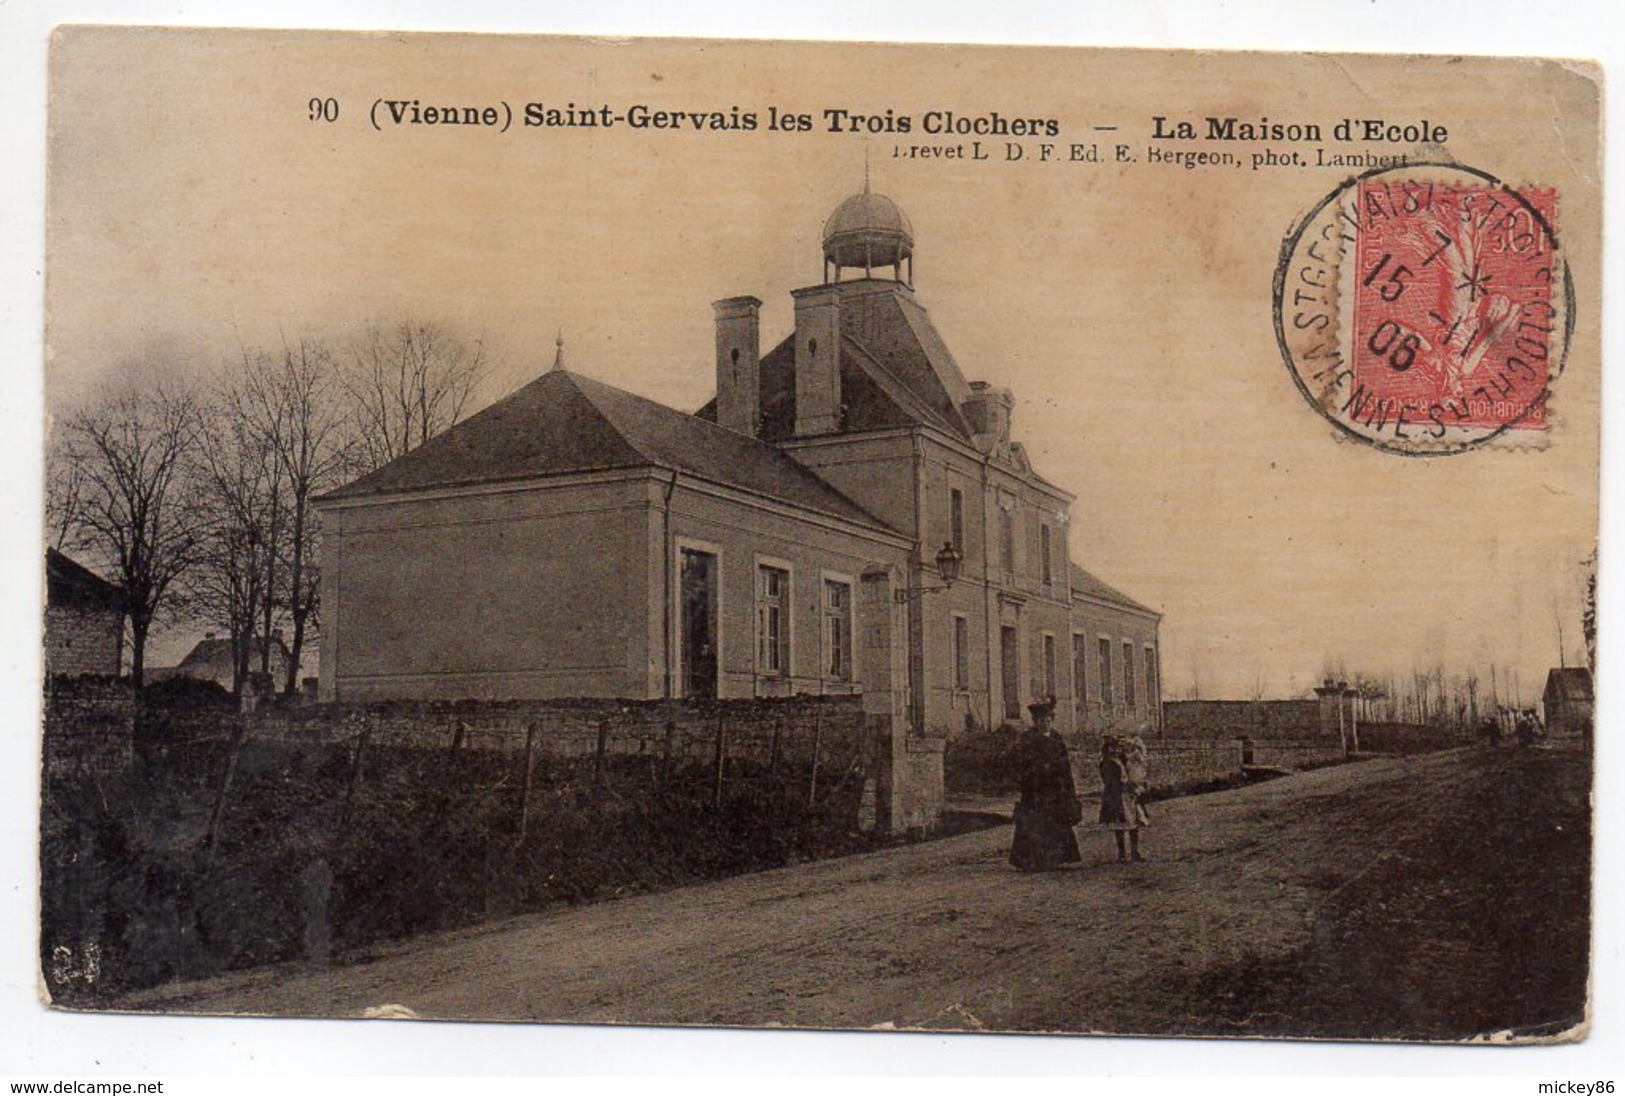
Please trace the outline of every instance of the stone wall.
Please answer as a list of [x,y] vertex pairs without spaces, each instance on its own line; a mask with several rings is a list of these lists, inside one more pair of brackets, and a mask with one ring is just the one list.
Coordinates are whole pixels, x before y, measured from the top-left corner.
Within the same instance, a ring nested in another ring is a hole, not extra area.
[[1359,750],[1364,753],[1391,753],[1404,754],[1446,749],[1467,744],[1468,740],[1450,729],[1428,725],[1391,722],[1361,723],[1358,729]]
[[1292,769],[1300,769],[1322,765],[1344,758],[1345,752],[1339,741],[1322,739],[1308,742],[1283,742],[1271,740],[1253,741],[1250,750],[1251,759],[1248,763],[1253,765]]
[[1163,734],[1170,739],[1217,741],[1245,737],[1255,740],[1304,741],[1318,737],[1322,727],[1321,700],[1278,700],[1260,701],[1196,700],[1192,701],[1166,701],[1163,706]]
[[263,707],[247,716],[249,737],[290,742],[325,743],[350,742],[365,732],[370,745],[522,752],[529,737],[533,751],[557,757],[582,757],[599,753],[669,756],[676,760],[712,759],[720,741],[726,756],[768,762],[774,759],[810,758],[816,746],[825,755],[857,753],[861,732],[861,710],[856,698],[799,697],[709,702],[633,703],[591,699],[550,701],[385,701],[370,703]]
[[45,664],[50,675],[78,676],[83,675],[117,676],[121,668],[123,625],[123,612],[100,607],[87,607],[69,604],[48,606],[45,618]]
[[127,680],[108,677],[54,675],[47,679],[43,744],[44,766],[47,777],[71,775],[84,769],[99,773],[127,771],[132,762],[137,705],[136,692]]
[[148,721],[173,743],[223,742],[241,720],[247,741],[361,749],[394,748],[531,754],[535,761],[599,758],[606,768],[633,757],[665,772],[674,767],[708,767],[730,781],[742,772],[769,773],[793,767],[807,775],[809,797],[838,787],[859,791],[855,827],[884,833],[929,830],[940,820],[943,797],[941,740],[908,737],[893,741],[894,723],[864,715],[862,697],[795,697],[746,700],[629,702],[588,699],[549,701],[394,701],[363,704],[270,705],[244,715],[216,710],[171,711]]
[[[1153,791],[1167,791],[1239,775],[1241,771],[1241,750],[1236,742],[1158,741],[1148,743],[1148,784]],[[1101,789],[1098,751],[1074,751],[1072,755],[1075,778],[1080,795],[1098,794]]]

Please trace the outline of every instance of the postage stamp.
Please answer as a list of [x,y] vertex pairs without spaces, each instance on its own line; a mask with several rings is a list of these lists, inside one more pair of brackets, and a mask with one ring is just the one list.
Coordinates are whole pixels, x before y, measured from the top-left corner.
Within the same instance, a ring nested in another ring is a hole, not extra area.
[[1339,186],[1296,226],[1284,242],[1276,277],[1276,324],[1281,350],[1294,379],[1311,406],[1347,436],[1392,453],[1427,457],[1462,452],[1486,445],[1542,448],[1548,435],[1551,385],[1561,373],[1573,319],[1572,290],[1556,234],[1558,195],[1553,187],[1511,187],[1478,170],[1452,165],[1410,165],[1373,171]]

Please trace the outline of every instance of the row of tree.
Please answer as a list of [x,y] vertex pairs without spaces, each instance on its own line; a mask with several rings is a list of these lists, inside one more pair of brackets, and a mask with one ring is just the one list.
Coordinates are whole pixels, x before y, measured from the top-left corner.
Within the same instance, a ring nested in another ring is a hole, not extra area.
[[[1476,727],[1483,720],[1508,707],[1529,707],[1537,702],[1539,683],[1531,686],[1521,680],[1517,668],[1491,663],[1485,676],[1476,669],[1450,672],[1439,662],[1430,667],[1415,666],[1409,672],[1378,675],[1349,672],[1343,662],[1328,660],[1322,666],[1321,679],[1346,683],[1354,692],[1357,717],[1364,721],[1399,722],[1463,728]],[[1248,697],[1258,703],[1270,698],[1260,672]],[[1181,697],[1186,700],[1203,699],[1199,682],[1194,680]]]
[[123,595],[131,644],[131,679],[144,682],[147,644],[155,623],[216,627],[230,637],[235,689],[252,673],[273,674],[273,636],[285,630],[291,639],[285,674],[275,687],[294,692],[303,651],[318,634],[320,618],[320,523],[313,499],[404,454],[465,417],[490,372],[483,348],[435,324],[405,321],[340,340],[303,339],[275,350],[251,350],[207,380],[171,380],[110,395],[62,416],[51,433],[47,456],[47,533],[56,546],[103,573]]
[[1449,673],[1440,662],[1429,668],[1415,667],[1405,674],[1393,673],[1383,676],[1356,674],[1348,678],[1328,667],[1326,676],[1347,681],[1356,693],[1357,714],[1364,720],[1401,722],[1471,729],[1503,709],[1531,707],[1538,701],[1539,682],[1526,687],[1517,668],[1491,663],[1486,677],[1473,668]]

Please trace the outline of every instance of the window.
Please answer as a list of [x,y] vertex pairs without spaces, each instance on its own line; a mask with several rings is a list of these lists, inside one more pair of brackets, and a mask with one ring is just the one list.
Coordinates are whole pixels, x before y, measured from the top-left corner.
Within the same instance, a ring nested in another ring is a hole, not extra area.
[[1043,670],[1044,674],[1044,698],[1053,698],[1057,696],[1057,679],[1056,646],[1054,635],[1046,633],[1042,637]]
[[757,673],[761,675],[786,675],[789,668],[789,598],[790,576],[788,571],[774,566],[760,565],[758,569],[757,599],[758,615],[758,650]]
[[1087,681],[1086,666],[1088,655],[1087,637],[1075,633],[1072,637],[1073,685],[1076,704],[1081,708],[1087,701]]
[[1002,508],[999,512],[1000,530],[1000,560],[1002,572],[1012,575],[1015,569],[1014,560],[1014,516],[1011,510]]
[[852,665],[851,584],[826,578],[824,582],[825,654],[825,671],[827,677],[841,681],[849,681],[852,677]]
[[1098,678],[1100,685],[1100,698],[1103,706],[1109,706],[1114,702],[1111,639],[1102,637],[1098,641],[1098,656],[1099,666]]
[[1010,626],[1000,626],[1001,679],[1005,716],[1009,720],[1019,720],[1021,716],[1019,685],[1019,642],[1017,628]]
[[1040,558],[1042,582],[1046,586],[1051,585],[1053,581],[1051,557],[1051,527],[1046,524],[1040,526]]
[[713,698],[717,696],[719,629],[718,610],[719,556],[712,545],[679,544],[679,659],[680,685],[684,697]]
[[1126,641],[1122,643],[1123,659],[1124,698],[1127,707],[1131,709],[1137,705],[1134,660],[1134,648],[1131,642]]
[[1147,706],[1155,710],[1159,702],[1160,698],[1157,680],[1157,670],[1155,648],[1148,644],[1144,649],[1145,664],[1144,669],[1146,700]]
[[956,487],[950,490],[950,542],[956,551],[963,553],[964,549],[963,504],[963,492]]
[[965,615],[955,614],[952,619],[953,624],[952,639],[952,656],[954,671],[954,688],[960,690],[968,690],[970,686],[970,658],[968,620]]

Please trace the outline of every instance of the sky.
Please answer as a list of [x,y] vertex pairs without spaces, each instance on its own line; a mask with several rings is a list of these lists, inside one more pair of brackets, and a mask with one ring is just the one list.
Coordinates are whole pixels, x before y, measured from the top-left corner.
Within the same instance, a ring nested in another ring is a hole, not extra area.
[[[1580,591],[1597,524],[1597,107],[1585,81],[1554,66],[1526,73],[1532,90],[1490,117],[1477,108],[1486,85],[1507,75],[1483,65],[1212,55],[1199,65],[1152,54],[1085,57],[1058,51],[452,38],[209,35],[83,32],[59,40],[51,134],[47,400],[54,410],[169,373],[204,373],[289,337],[347,338],[369,322],[432,318],[487,344],[495,366],[488,395],[512,389],[550,366],[559,331],[570,368],[682,409],[698,408],[714,391],[710,301],[747,292],[762,298],[764,348],[791,328],[790,289],[820,280],[819,229],[838,202],[870,180],[909,214],[916,233],[915,289],[967,375],[1015,391],[1014,431],[1041,474],[1076,495],[1070,550],[1085,567],[1163,614],[1163,678],[1169,697],[1301,696],[1329,668],[1377,677],[1436,666],[1516,679],[1520,701],[1532,702],[1548,667],[1581,658]],[[1411,460],[1341,441],[1293,387],[1273,338],[1270,285],[1282,237],[1347,171],[1188,170],[1143,162],[1153,116],[1335,120],[1396,107],[1451,126],[1450,155],[1508,178],[1560,186],[1562,241],[1578,278],[1580,324],[1547,448]],[[1062,159],[1073,144],[1124,142],[1138,162],[1089,164],[1007,162],[1002,140],[987,139],[988,160],[907,157],[911,145],[965,148],[962,137],[827,131],[826,108],[923,120],[928,111],[1056,119]],[[390,125],[383,100],[425,104],[582,106],[757,113],[754,132],[523,126],[510,129]],[[768,108],[813,116],[815,133],[765,132]],[[186,631],[156,645],[154,663],[178,658],[196,635]],[[332,97],[337,121],[310,120],[309,102]]]

